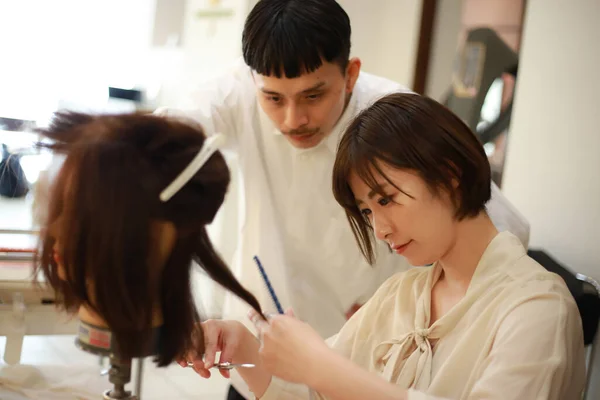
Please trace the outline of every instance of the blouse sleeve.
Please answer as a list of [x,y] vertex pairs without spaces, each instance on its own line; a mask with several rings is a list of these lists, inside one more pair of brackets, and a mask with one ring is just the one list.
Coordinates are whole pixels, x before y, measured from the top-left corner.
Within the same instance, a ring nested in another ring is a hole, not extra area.
[[[346,323],[342,328],[339,333],[331,337],[326,340],[327,345],[339,354],[350,359],[356,345],[356,336],[366,327],[372,328],[373,324],[372,318],[379,312],[382,301],[392,293],[395,293],[398,280],[403,274],[399,274],[387,280],[369,301],[354,314]],[[273,377],[267,390],[259,400],[267,400],[288,399],[292,400],[315,399],[323,399],[323,397],[318,393],[309,389],[306,385],[290,383],[275,377]]]

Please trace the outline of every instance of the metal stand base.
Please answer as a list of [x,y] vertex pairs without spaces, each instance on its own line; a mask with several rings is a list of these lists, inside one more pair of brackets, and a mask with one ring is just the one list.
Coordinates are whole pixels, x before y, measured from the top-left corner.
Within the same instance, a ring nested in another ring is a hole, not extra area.
[[116,399],[123,400],[138,400],[138,396],[131,396],[129,391],[125,392],[125,397],[114,397],[114,395],[113,391],[109,390],[108,390],[103,393],[103,400],[112,400]]
[[76,346],[82,350],[92,354],[99,355],[101,360],[105,357],[109,357],[109,366],[108,373],[109,381],[113,386],[113,388],[104,392],[103,397],[104,400],[140,400],[141,396],[141,382],[143,370],[143,358],[137,358],[137,372],[135,382],[135,391],[133,395],[130,391],[125,390],[125,386],[131,381],[131,373],[132,359],[123,359],[112,352],[112,338],[110,332],[104,329],[94,327],[88,324],[81,323],[78,337],[75,341]]
[[114,399],[123,400],[139,400],[137,396],[135,396],[131,395],[129,391],[124,392],[124,397],[114,397],[115,395],[114,391],[110,390],[108,390],[103,393],[103,400],[116,400]]
[[113,384],[113,389],[105,391],[103,395],[104,400],[138,400],[138,397],[125,390],[125,385],[131,381],[131,360],[123,360],[119,359],[113,355],[110,356],[109,382]]

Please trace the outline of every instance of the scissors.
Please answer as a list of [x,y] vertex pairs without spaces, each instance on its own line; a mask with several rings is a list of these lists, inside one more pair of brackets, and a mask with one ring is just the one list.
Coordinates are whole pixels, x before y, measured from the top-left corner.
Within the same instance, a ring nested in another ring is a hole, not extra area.
[[[224,362],[222,363],[216,363],[210,368],[217,368],[221,370],[230,370],[236,368],[254,368],[256,364],[246,363],[233,364],[229,362]],[[188,362],[187,367],[193,367],[193,363],[192,362]]]

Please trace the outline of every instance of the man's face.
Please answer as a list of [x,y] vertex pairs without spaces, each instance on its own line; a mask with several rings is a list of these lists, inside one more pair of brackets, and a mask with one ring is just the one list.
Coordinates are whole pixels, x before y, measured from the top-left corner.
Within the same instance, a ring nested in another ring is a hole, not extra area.
[[324,62],[322,66],[313,72],[304,74],[295,78],[277,78],[273,76],[266,76],[255,73],[254,78],[257,90],[258,101],[263,110],[294,147],[304,149],[315,147],[331,132],[344,110],[347,99],[352,91],[360,70],[360,59],[351,59],[344,74],[339,65],[335,63]]

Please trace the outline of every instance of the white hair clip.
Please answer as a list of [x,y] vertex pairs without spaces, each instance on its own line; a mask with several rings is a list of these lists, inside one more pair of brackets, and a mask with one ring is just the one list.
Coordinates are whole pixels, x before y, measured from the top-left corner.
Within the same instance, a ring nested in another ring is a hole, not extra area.
[[203,166],[206,162],[225,142],[225,135],[221,133],[217,133],[206,138],[200,150],[187,167],[161,192],[159,197],[162,202],[166,202],[174,196]]

